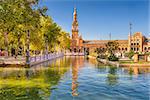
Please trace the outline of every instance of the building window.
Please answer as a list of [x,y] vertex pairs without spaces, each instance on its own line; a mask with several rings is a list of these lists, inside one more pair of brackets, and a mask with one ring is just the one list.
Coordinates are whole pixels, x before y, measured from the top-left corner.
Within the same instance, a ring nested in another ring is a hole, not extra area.
[[145,49],[146,50],[147,50],[146,46]]
[[133,45],[133,43],[130,44]]
[[133,48],[130,49],[133,50]]
[[140,42],[138,38],[137,41],[138,44]]
[[137,48],[134,48],[134,52],[136,49]]
[[74,52],[77,52],[76,48],[74,48]]
[[137,51],[139,51],[139,48],[137,48]]
[[148,47],[148,50],[150,50],[150,47]]
[[139,45],[139,43],[136,44]]
[[124,48],[121,49],[124,50]]
[[136,45],[136,43],[133,44]]
[[127,48],[124,49],[127,51]]

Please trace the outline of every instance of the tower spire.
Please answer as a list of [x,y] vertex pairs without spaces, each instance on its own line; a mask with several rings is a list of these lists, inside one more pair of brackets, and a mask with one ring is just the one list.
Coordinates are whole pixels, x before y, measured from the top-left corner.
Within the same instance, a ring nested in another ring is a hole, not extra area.
[[73,17],[72,30],[73,31],[78,31],[78,26],[77,15],[77,11],[76,7],[74,8]]
[[77,11],[76,7],[74,7],[74,11],[73,16],[74,16],[73,20],[76,21],[77,21]]

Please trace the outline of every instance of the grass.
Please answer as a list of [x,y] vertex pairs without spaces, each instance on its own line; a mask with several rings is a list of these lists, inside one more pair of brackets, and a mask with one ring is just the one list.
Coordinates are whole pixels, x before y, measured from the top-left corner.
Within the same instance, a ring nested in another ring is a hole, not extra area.
[[45,80],[42,79],[28,80],[25,80],[21,79],[23,80],[9,79],[1,79],[0,82],[0,88],[7,86],[12,87],[18,87],[16,86],[23,87],[28,87],[29,88],[34,87],[43,88],[48,87],[51,85],[43,81]]
[[140,61],[136,63],[132,60],[128,60],[124,61],[119,61],[120,64],[150,64],[150,62]]

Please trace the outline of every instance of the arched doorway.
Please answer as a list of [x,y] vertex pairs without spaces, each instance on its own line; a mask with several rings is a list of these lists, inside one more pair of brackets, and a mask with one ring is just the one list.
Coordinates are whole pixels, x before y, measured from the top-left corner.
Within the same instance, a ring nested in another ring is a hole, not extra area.
[[84,53],[85,55],[89,55],[89,48],[84,48]]

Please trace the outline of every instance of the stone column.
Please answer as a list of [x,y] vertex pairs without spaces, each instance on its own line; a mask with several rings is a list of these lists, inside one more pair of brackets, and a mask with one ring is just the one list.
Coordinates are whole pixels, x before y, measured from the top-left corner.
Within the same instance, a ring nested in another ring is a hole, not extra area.
[[144,61],[147,62],[148,60],[148,55],[145,54],[144,57]]
[[134,54],[134,61],[135,63],[138,62],[138,54]]
[[147,58],[147,61],[150,62],[150,54]]

